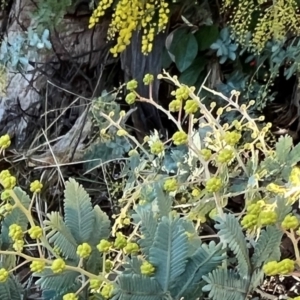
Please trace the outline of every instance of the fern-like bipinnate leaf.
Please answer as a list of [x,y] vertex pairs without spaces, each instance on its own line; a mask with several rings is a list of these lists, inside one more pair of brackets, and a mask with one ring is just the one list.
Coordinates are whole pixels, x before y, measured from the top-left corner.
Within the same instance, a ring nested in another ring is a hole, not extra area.
[[153,243],[156,232],[158,226],[157,221],[154,217],[153,213],[151,210],[145,209],[141,206],[138,206],[136,210],[137,213],[141,221],[140,229],[143,236],[143,238],[139,240],[139,244],[144,254],[148,256],[149,254],[149,250]]
[[227,245],[233,252],[235,254],[238,261],[238,266],[241,277],[249,277],[251,272],[251,267],[249,255],[245,238],[240,225],[238,221],[233,214],[225,214],[221,217],[216,217],[216,221],[220,224],[215,224],[215,228],[219,230],[218,234],[222,242]]
[[[9,226],[13,224],[17,224],[21,227],[23,231],[26,231],[28,226],[28,220],[26,216],[20,208],[15,208],[11,213],[6,216],[2,222],[1,235],[2,246],[3,248],[1,249],[8,249],[10,244],[11,244],[11,240],[9,236],[8,237],[9,230]],[[24,207],[27,208],[29,207],[31,201],[29,197],[21,188],[15,186],[14,191],[16,195]]]
[[272,260],[279,260],[280,256],[280,248],[281,240],[283,235],[282,231],[274,226],[267,226],[266,229],[261,231],[259,238],[256,244],[254,249],[254,253],[251,259],[252,264],[253,268],[261,268],[262,264],[268,262]]
[[49,231],[46,236],[50,243],[53,243],[57,247],[58,247],[62,254],[66,257],[74,260],[78,259],[76,252],[78,246],[72,234],[69,229],[64,222],[59,212],[52,212],[51,214],[47,214],[48,220],[44,220],[44,228],[46,232]]
[[117,277],[117,281],[118,293],[111,299],[114,300],[164,300],[164,294],[156,280],[153,278],[135,274],[123,274]]
[[206,276],[203,276],[204,281],[208,284],[204,286],[203,289],[204,292],[209,292],[209,298],[216,300],[226,299],[227,300],[245,300],[247,294],[249,283],[249,278],[242,278],[236,273],[232,270],[222,269],[216,269]]
[[187,262],[187,256],[189,248],[188,241],[188,237],[181,223],[182,221],[178,218],[173,218],[170,213],[169,217],[163,217],[157,228],[153,244],[150,249],[149,254],[149,260],[156,267],[155,276],[163,291],[168,292],[175,281],[185,270]]
[[[42,290],[49,291],[58,291],[70,289],[74,286],[74,283],[76,283],[76,279],[80,274],[76,272],[72,271],[65,271],[61,273],[55,274],[53,273],[51,269],[46,269],[41,273],[34,273],[34,277],[35,276],[41,277],[36,281],[36,284],[40,286]],[[80,284],[79,281],[78,284]]]
[[170,214],[172,203],[172,198],[167,194],[163,191],[162,183],[160,182],[156,182],[153,187],[155,192],[155,200],[159,209],[159,214],[162,216],[168,216],[169,212]]
[[94,207],[93,211],[95,220],[94,222],[93,229],[93,233],[90,238],[89,240],[89,244],[95,246],[99,243],[101,239],[106,239],[109,237],[111,229],[111,224],[109,219],[107,215],[102,211],[98,205]]
[[95,219],[93,208],[89,196],[82,186],[77,183],[74,179],[70,178],[66,184],[64,205],[65,215],[65,223],[70,230],[73,236],[79,245],[84,242],[89,241],[90,236],[93,231],[93,226]]
[[4,282],[1,282],[0,285],[0,290],[1,300],[18,300],[22,299],[22,294],[21,296],[22,290],[21,285],[18,285],[16,281],[16,278],[10,277]]
[[[178,300],[182,298],[192,300],[194,295],[197,288],[202,279],[202,276],[206,275],[216,268],[221,264],[224,259],[224,251],[220,242],[217,246],[214,242],[210,242],[208,245],[202,244],[200,248],[196,251],[194,255],[189,258],[185,270],[177,280],[175,285],[171,292],[174,300]],[[195,295],[198,297],[200,295]]]

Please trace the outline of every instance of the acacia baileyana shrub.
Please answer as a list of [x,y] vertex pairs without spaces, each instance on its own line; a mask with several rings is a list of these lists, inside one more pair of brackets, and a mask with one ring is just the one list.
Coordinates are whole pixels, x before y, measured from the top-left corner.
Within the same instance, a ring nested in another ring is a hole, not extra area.
[[[299,267],[299,218],[291,206],[299,201],[299,191],[300,171],[296,165],[300,159],[299,146],[293,146],[291,137],[281,137],[273,149],[266,142],[270,124],[262,124],[264,118],[252,119],[247,111],[254,102],[239,106],[237,92],[233,91],[230,99],[209,89],[224,100],[224,106],[217,108],[215,102],[208,107],[204,105],[193,87],[184,86],[175,78],[165,73],[158,78],[174,83],[175,87],[169,109],[165,109],[151,99],[141,97],[136,93],[137,81],[128,82],[126,100],[131,104],[137,101],[150,103],[166,114],[178,129],[170,139],[163,140],[156,131],[140,144],[124,125],[125,113],[114,106],[117,110],[105,113],[100,109],[93,112],[93,117],[105,124],[100,133],[108,139],[113,136],[126,140],[130,146],[121,171],[123,193],[118,202],[120,211],[111,221],[98,205],[93,206],[87,191],[73,179],[67,180],[65,188],[63,214],[53,211],[36,219],[32,213],[32,207],[39,198],[44,184],[37,180],[30,184],[31,197],[17,185],[17,180],[9,170],[1,170],[0,179],[3,190],[1,196],[1,244],[0,289],[1,299],[21,299],[26,292],[19,282],[17,275],[20,268],[26,264],[30,266],[33,278],[42,291],[44,299],[132,299],[136,300],[183,299],[246,299],[262,282],[265,275],[287,275],[296,274]],[[280,247],[283,234],[287,235],[295,246],[295,259],[281,259]],[[217,234],[210,238],[218,238],[207,242],[202,241],[201,227],[206,221],[206,226],[213,224]],[[227,206],[237,197],[243,199],[241,211],[233,213]],[[6,135],[0,138],[0,145],[3,152],[10,146],[10,137]],[[153,76],[148,74],[143,78],[151,96]],[[222,122],[225,114],[234,120],[230,124]]]

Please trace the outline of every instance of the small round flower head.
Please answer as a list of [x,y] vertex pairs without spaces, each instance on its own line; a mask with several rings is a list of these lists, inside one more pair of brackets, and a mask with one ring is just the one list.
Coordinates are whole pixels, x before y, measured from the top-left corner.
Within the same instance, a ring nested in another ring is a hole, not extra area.
[[293,216],[290,214],[286,216],[283,221],[281,225],[283,229],[287,230],[292,229],[293,229],[293,230],[298,228],[299,226],[299,221],[297,217],[295,216]]
[[199,105],[197,101],[195,100],[190,100],[192,99],[188,100],[187,100],[185,105],[184,108],[185,112],[188,114],[193,114],[197,112],[199,108]]
[[138,87],[138,82],[136,80],[132,80],[128,82],[126,86],[127,90],[133,91],[134,90]]
[[234,154],[233,150],[229,149],[222,149],[219,153],[216,159],[218,161],[216,162],[223,163],[228,163],[233,160],[234,156]]
[[0,173],[0,180],[4,180],[6,178],[11,176],[11,174],[9,170],[2,170]]
[[182,105],[182,101],[177,99],[174,100],[169,103],[169,111],[172,112],[176,112],[180,111]]
[[30,266],[30,268],[32,272],[41,273],[45,268],[45,262],[41,261],[33,261]]
[[135,93],[133,92],[129,92],[131,93],[128,93],[125,99],[126,103],[130,105],[134,104],[136,102],[136,98],[137,98]]
[[90,289],[94,290],[98,290],[101,286],[102,285],[102,281],[98,279],[91,279],[90,282]]
[[9,226],[9,235],[12,239],[14,241],[19,240],[23,238],[23,231],[21,227],[17,224],[13,224]]
[[202,149],[200,152],[200,153],[205,161],[207,161],[211,158],[212,154],[211,150],[209,149]]
[[108,259],[105,261],[105,270],[107,273],[111,271],[114,265],[113,261],[112,261]]
[[141,273],[144,275],[151,276],[155,272],[155,268],[152,264],[147,261],[143,262],[143,263],[140,268],[141,269]]
[[178,184],[177,180],[174,178],[170,178],[168,179],[164,182],[164,186],[163,187],[165,191],[170,192],[176,191],[178,188],[179,187]]
[[102,288],[100,294],[101,292],[101,294],[105,299],[109,299],[112,295],[114,288],[113,284],[107,283],[105,283]]
[[63,296],[63,300],[78,300],[78,295],[77,297],[75,293],[69,293]]
[[52,264],[51,268],[54,274],[55,273],[60,273],[65,270],[66,265],[63,259],[59,258],[57,259],[55,259]]
[[124,249],[126,253],[131,254],[136,254],[138,253],[140,249],[138,244],[133,242],[129,242]]
[[119,129],[117,132],[117,135],[120,136],[124,136],[128,135],[127,131],[123,129]]
[[151,74],[146,74],[143,79],[144,84],[147,85],[151,84],[154,80],[154,76]]
[[0,137],[0,148],[3,149],[7,149],[11,144],[11,140],[9,135],[7,134],[6,134]]
[[262,226],[271,225],[276,223],[277,219],[277,215],[275,211],[262,211],[259,216],[259,221]]
[[127,245],[127,241],[125,236],[120,232],[117,232],[116,235],[116,239],[114,243],[114,247],[117,249],[122,249]]
[[206,183],[206,190],[211,193],[218,192],[222,187],[223,186],[222,181],[220,178],[216,177],[213,177],[209,179]]
[[40,193],[43,187],[43,184],[38,180],[33,181],[30,185],[30,191],[34,193]]
[[39,226],[34,226],[30,228],[28,232],[31,238],[34,239],[38,239],[42,237],[43,231],[41,227]]
[[103,252],[104,253],[109,252],[109,251],[111,247],[111,243],[108,241],[104,239],[103,238],[97,246],[97,250],[98,248],[99,252]]
[[77,255],[82,258],[86,258],[89,257],[92,251],[92,250],[91,246],[87,243],[84,243],[80,245],[77,248]]
[[15,187],[16,183],[16,177],[12,176],[9,176],[7,177],[2,180],[2,184],[5,190],[6,189],[13,189]]
[[9,190],[4,190],[1,194],[1,199],[2,201],[6,201],[10,199],[11,199],[10,192]]
[[1,268],[0,271],[0,282],[6,282],[6,281],[8,278],[9,274],[7,270],[3,268]]
[[174,133],[172,137],[172,139],[175,145],[182,145],[187,143],[188,141],[188,136],[185,132],[181,131],[177,131],[179,132]]
[[156,141],[154,142],[153,142],[150,148],[151,153],[157,155],[163,152],[164,150],[164,144],[160,141]]
[[231,146],[235,146],[240,140],[241,139],[241,135],[240,133],[236,131],[233,131],[231,132],[228,131],[226,132],[225,133],[224,139],[227,144]]
[[20,240],[15,240],[14,244],[13,245],[13,249],[17,252],[22,252],[22,251],[24,247],[24,240],[22,239],[18,239]]

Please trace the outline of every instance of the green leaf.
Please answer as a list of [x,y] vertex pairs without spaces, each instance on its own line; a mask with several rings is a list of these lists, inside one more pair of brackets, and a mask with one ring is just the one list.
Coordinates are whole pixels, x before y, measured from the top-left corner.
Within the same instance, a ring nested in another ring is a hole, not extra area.
[[93,228],[93,233],[90,239],[89,240],[89,244],[95,246],[99,243],[101,239],[106,239],[109,237],[111,229],[111,224],[109,219],[107,215],[102,211],[98,205],[96,205],[93,210],[94,214],[95,220]]
[[288,160],[290,165],[293,166],[298,162],[300,161],[300,143],[298,143],[295,147],[294,146],[288,156]]
[[285,135],[287,136],[281,136],[276,144],[276,156],[277,160],[281,163],[285,163],[286,161],[286,159],[293,145],[293,142],[292,137]]
[[171,210],[172,202],[172,200],[170,196],[163,191],[163,186],[162,188],[163,183],[161,182],[155,182],[153,186],[155,194],[155,200],[159,209],[159,214],[162,216],[167,216]]
[[155,236],[157,228],[157,222],[153,215],[153,213],[151,210],[147,210],[140,206],[136,207],[136,211],[141,221],[141,225],[140,229],[143,236],[143,238],[139,240],[139,244],[144,253],[147,255],[149,254],[149,250],[153,243]]
[[196,252],[190,259],[189,257],[184,273],[178,278],[174,287],[171,292],[174,299],[180,299],[184,296],[184,299],[190,299],[190,296],[194,291],[204,275],[206,275],[210,272],[216,268],[221,264],[225,257],[223,256],[224,252],[222,249],[222,245],[220,242],[217,246],[214,242],[210,242],[209,245],[203,244]]
[[48,220],[44,220],[45,231],[49,231],[46,236],[50,243],[54,243],[55,246],[58,247],[64,256],[74,260],[78,259],[76,252],[78,246],[76,241],[71,233],[69,229],[64,222],[62,218],[58,212],[52,212],[51,214],[47,214]]
[[280,258],[277,254],[281,255],[279,251],[274,251],[274,249],[278,249],[280,248],[281,240],[283,235],[282,231],[278,229],[274,226],[267,226],[265,230],[262,230],[254,249],[254,253],[251,259],[252,265],[255,268],[260,268],[263,263],[266,263],[272,260],[277,260]]
[[40,277],[36,282],[36,284],[40,286],[42,290],[53,290],[57,291],[64,290],[68,289],[72,287],[76,281],[76,279],[79,275],[79,273],[72,271],[65,271],[61,273],[57,274],[54,274],[51,269],[46,269],[41,273],[35,273],[34,275],[38,277]]
[[247,277],[250,275],[251,267],[247,246],[243,232],[241,227],[238,221],[234,215],[230,214],[225,214],[221,217],[216,217],[216,221],[220,224],[215,224],[215,228],[219,230],[218,234],[222,242],[228,245],[228,247],[232,250],[236,257],[238,261],[238,266],[240,273],[242,277]]
[[18,300],[22,299],[22,294],[21,296],[22,288],[20,284],[17,284],[17,279],[10,276],[7,280],[8,281],[2,282],[0,284],[0,290],[1,300]]
[[95,220],[95,216],[89,195],[87,193],[82,186],[77,183],[74,179],[70,179],[66,184],[64,205],[65,215],[65,223],[70,230],[73,236],[78,244],[88,241],[93,231],[93,224]]
[[189,86],[193,86],[196,83],[199,76],[204,69],[205,68],[206,60],[203,56],[196,58],[191,66],[189,67],[180,75],[179,80],[182,84],[185,84]]
[[164,300],[164,295],[159,285],[155,279],[148,277],[135,274],[123,274],[118,276],[117,280],[118,290],[117,294],[111,299],[114,300],[152,300]]
[[169,218],[163,217],[157,228],[153,245],[150,249],[149,261],[156,267],[155,276],[164,292],[167,292],[175,281],[184,271],[187,263],[188,245],[188,238],[182,225],[181,224],[181,220],[177,218],[172,221],[171,216]]
[[211,26],[201,26],[199,30],[195,33],[195,37],[197,41],[199,51],[202,51],[210,48],[211,45],[217,40],[219,36],[219,32],[218,27],[217,25],[213,25]]
[[191,33],[189,28],[185,27],[181,27],[177,29],[172,33],[172,40],[171,44],[168,49],[168,50],[174,57],[176,65],[180,72],[184,71],[190,66],[191,66],[198,52],[198,45],[195,36]]
[[203,276],[203,278],[208,284],[202,288],[204,292],[209,292],[209,298],[215,300],[225,299],[228,300],[245,300],[247,294],[249,283],[249,278],[246,279],[242,278],[236,273],[232,270],[222,269],[216,269],[206,276]]

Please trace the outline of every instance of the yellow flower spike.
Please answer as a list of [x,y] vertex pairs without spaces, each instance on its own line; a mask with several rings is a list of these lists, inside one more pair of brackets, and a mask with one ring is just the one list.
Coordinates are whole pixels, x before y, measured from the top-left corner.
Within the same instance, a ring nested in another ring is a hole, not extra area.
[[43,184],[38,180],[36,180],[30,184],[30,191],[34,193],[40,193],[43,187]]

